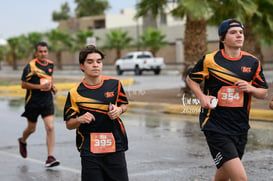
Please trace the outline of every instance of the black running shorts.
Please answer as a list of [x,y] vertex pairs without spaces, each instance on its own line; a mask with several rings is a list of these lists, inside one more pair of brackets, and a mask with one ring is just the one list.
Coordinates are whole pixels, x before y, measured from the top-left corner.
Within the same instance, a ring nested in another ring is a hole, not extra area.
[[219,168],[227,161],[235,158],[239,158],[241,159],[244,153],[245,146],[247,142],[247,132],[246,134],[238,135],[225,135],[215,132],[208,131],[204,131],[209,148],[215,164],[217,168]]
[[116,153],[111,153],[107,154],[90,156],[83,156],[81,157],[82,169],[82,181],[129,181],[128,177],[127,166],[124,152],[114,152]]
[[28,120],[29,121],[33,123],[36,123],[38,119],[38,116],[41,115],[42,117],[42,118],[52,115],[54,115],[54,105],[53,103],[47,106],[41,107],[30,107],[26,106],[25,108],[25,112],[20,116],[26,117]]

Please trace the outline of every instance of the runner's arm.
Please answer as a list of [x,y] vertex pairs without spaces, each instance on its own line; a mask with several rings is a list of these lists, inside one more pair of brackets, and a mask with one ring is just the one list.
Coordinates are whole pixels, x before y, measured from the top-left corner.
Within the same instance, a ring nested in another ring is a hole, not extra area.
[[189,86],[192,91],[200,101],[201,102],[201,106],[204,108],[209,109],[214,109],[214,108],[210,103],[210,102],[212,98],[217,98],[213,96],[208,96],[203,93],[201,89],[199,84],[191,79],[188,75],[186,78],[186,82],[188,86]]
[[113,106],[113,110],[109,111],[108,114],[111,120],[113,120],[120,116],[121,114],[127,111],[128,105],[129,104],[122,104],[118,107],[114,105]]
[[266,98],[268,95],[268,89],[262,88],[257,88],[251,85],[247,82],[243,80],[239,80],[235,82],[235,86],[236,84],[240,89],[241,90],[248,93],[251,93],[255,98],[262,99]]
[[129,104],[122,104],[118,107],[122,110],[121,111],[120,115],[125,112],[127,111],[128,105]]
[[29,82],[23,81],[22,80],[21,87],[24,89],[30,89],[28,90],[33,89],[49,89],[50,85],[49,83],[46,83],[42,85],[38,84],[33,84]]
[[92,121],[95,121],[95,119],[94,115],[88,112],[86,112],[86,113],[80,116],[75,118],[70,118],[67,122],[66,120],[66,125],[67,129],[71,130],[74,129],[78,128],[81,124],[88,124]]

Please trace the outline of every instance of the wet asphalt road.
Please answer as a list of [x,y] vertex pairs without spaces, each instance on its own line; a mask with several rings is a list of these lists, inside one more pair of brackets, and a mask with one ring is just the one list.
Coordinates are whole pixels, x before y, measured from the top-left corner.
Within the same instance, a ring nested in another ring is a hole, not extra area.
[[[190,117],[182,115],[171,115],[152,113],[146,110],[140,109],[124,114],[122,118],[126,127],[129,141],[129,149],[126,153],[130,181],[211,181],[216,170],[209,152],[203,135],[199,128],[197,117]],[[28,158],[24,159],[19,156],[17,138],[21,136],[22,132],[26,125],[26,120],[20,116],[23,111],[23,103],[22,99],[10,99],[0,98],[0,112],[1,116],[0,139],[0,181],[46,181],[50,180],[57,181],[80,181],[80,158],[75,146],[75,131],[70,131],[66,129],[61,117],[55,117],[55,132],[56,136],[55,155],[57,159],[61,161],[61,166],[51,169],[47,169],[43,166],[46,159],[45,132],[43,123],[41,119],[39,120],[36,131],[28,140]],[[263,122],[252,122],[252,128],[249,134],[249,140],[243,160],[248,176],[249,181],[273,181],[273,123]],[[156,78],[161,81],[155,81],[154,77],[147,73],[142,76],[134,76],[136,84],[126,88],[128,92],[137,93],[141,93],[146,90],[152,88],[163,88],[181,87],[178,82],[182,84],[180,77],[175,71],[164,73]],[[266,71],[266,77],[272,83],[273,71]],[[133,73],[127,73],[119,78],[133,77]],[[70,74],[60,72],[56,75],[62,77]],[[57,115],[62,116],[62,111],[58,110]],[[82,74],[74,73],[78,76],[82,76]]]
[[[192,117],[180,115],[171,115],[152,113],[141,113],[145,110],[138,109],[127,113],[122,117],[127,130],[129,141],[129,149],[126,153],[130,181],[208,181],[212,179],[215,169],[202,133],[197,122],[198,117]],[[44,164],[46,157],[45,132],[41,118],[38,123],[36,132],[28,139],[28,158],[24,159],[19,156],[17,138],[21,136],[22,132],[26,125],[26,120],[19,115],[23,112],[22,101],[15,100],[0,99],[0,104],[1,124],[0,131],[1,135],[0,140],[0,164],[1,168],[0,175],[0,180],[6,181],[46,181],[50,180],[63,181],[80,181],[80,158],[75,146],[75,131],[70,131],[66,129],[61,117],[56,117],[55,122],[56,143],[55,148],[55,157],[61,161],[61,166],[51,169],[45,169]],[[273,181],[273,127],[272,123],[264,122],[252,122],[252,128],[249,134],[249,141],[243,161],[248,175],[249,181]]]

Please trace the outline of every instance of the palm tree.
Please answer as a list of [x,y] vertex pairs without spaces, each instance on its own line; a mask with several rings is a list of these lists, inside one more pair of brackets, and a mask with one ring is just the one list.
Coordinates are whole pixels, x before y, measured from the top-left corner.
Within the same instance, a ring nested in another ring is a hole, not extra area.
[[86,46],[87,42],[87,38],[92,37],[94,36],[94,32],[91,30],[82,31],[84,30],[78,30],[75,34],[75,40],[73,48],[74,51],[78,51],[84,47]]
[[145,48],[150,50],[155,57],[156,55],[159,49],[167,45],[168,43],[165,41],[164,40],[166,36],[167,35],[162,34],[162,32],[158,30],[152,28],[148,28],[143,34],[140,38],[141,39],[140,46],[144,47]]
[[164,14],[164,11],[167,6],[167,0],[141,0],[136,6],[137,12],[135,17],[137,18],[139,17],[143,17],[143,31],[150,27],[153,28],[157,29],[157,19],[158,15],[163,14]]
[[128,36],[128,32],[123,31],[120,29],[116,29],[114,30],[110,30],[110,32],[106,34],[106,40],[104,44],[103,48],[108,49],[115,49],[116,51],[116,58],[113,60],[115,61],[121,57],[121,50],[125,49],[130,47],[130,43],[131,43],[133,39],[132,38]]
[[[207,50],[207,36],[206,29],[207,21],[212,15],[212,11],[209,5],[208,0],[198,0],[194,1],[190,0],[180,0],[177,7],[172,11],[172,15],[176,17],[182,18],[186,17],[186,26],[184,34],[184,57],[185,57],[183,70],[182,71],[182,80],[186,81],[185,80],[186,76],[196,62],[203,57]],[[186,87],[182,89],[186,93],[190,93],[190,89],[186,83]]]
[[0,45],[0,71],[2,68],[1,63],[5,58],[7,51],[7,46],[5,45]]
[[248,52],[253,54],[258,57],[261,61],[262,63],[264,62],[263,57],[263,55],[261,49],[261,44],[271,45],[273,42],[273,12],[272,14],[273,2],[270,0],[255,0],[256,6],[257,4],[257,9],[253,15],[254,16],[247,16],[245,19],[245,37],[244,50],[248,51]]
[[56,57],[57,61],[57,68],[60,70],[62,70],[62,61],[61,63],[62,57],[62,52],[66,50],[71,50],[72,44],[73,44],[73,40],[70,34],[64,31],[58,30],[59,29],[54,29],[52,30],[45,35],[48,37],[49,45],[50,49],[54,52],[55,52]]
[[28,51],[26,55],[26,59],[27,57],[28,59],[31,54],[33,58],[35,55],[33,53],[33,51],[35,44],[43,39],[43,34],[38,32],[32,32],[26,35],[28,36],[26,37],[28,41]]
[[273,43],[273,12],[272,14],[273,2],[270,0],[256,0],[255,2],[259,3],[258,4],[258,9],[253,16],[251,20],[252,20],[253,24],[253,30],[258,37],[262,44],[268,45],[272,45]]
[[8,59],[12,64],[13,70],[17,70],[18,69],[17,64],[17,60],[19,60],[25,57],[26,57],[28,50],[28,46],[26,46],[28,42],[27,43],[27,39],[25,35],[23,35],[16,37],[12,37],[7,40],[8,44],[8,51],[7,53]]
[[60,12],[54,11],[53,10],[52,16],[52,20],[55,21],[66,20],[70,18],[70,8],[67,2],[66,2],[61,5],[61,9]]
[[[259,43],[257,37],[253,31],[252,24],[253,23],[252,17],[253,17],[255,13],[260,13],[258,10],[258,3],[252,0],[222,0],[215,3],[211,3],[211,7],[214,11],[215,16],[212,16],[208,23],[213,25],[217,25],[218,26],[222,20],[231,18],[235,18],[243,22],[245,22],[245,33],[244,31],[245,37],[245,41],[243,49],[251,53],[252,53],[262,60],[263,58]],[[255,22],[255,26],[259,26],[260,22],[256,21],[258,22]],[[236,7],[236,9],[233,8]],[[225,9],[225,11],[222,10]]]
[[[94,37],[94,32],[92,30],[88,30],[84,31],[85,30],[78,30],[77,32],[72,35],[74,40],[74,42],[71,49],[71,53],[72,52],[76,53],[73,55],[76,57],[78,57],[79,53],[79,51],[87,45],[87,39],[91,37]],[[98,38],[99,37],[96,37],[96,42]],[[77,59],[79,58],[74,58]]]

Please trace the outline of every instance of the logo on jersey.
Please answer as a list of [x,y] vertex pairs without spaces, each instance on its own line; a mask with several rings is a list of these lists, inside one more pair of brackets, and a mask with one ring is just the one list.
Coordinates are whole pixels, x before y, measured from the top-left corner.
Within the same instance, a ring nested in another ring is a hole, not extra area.
[[105,92],[104,96],[107,98],[115,97],[114,96],[114,92]]
[[241,71],[245,73],[250,73],[251,71],[251,67],[247,67],[243,66],[242,68],[241,66]]
[[48,68],[48,72],[52,73],[50,72],[54,71],[50,68],[49,70]]

